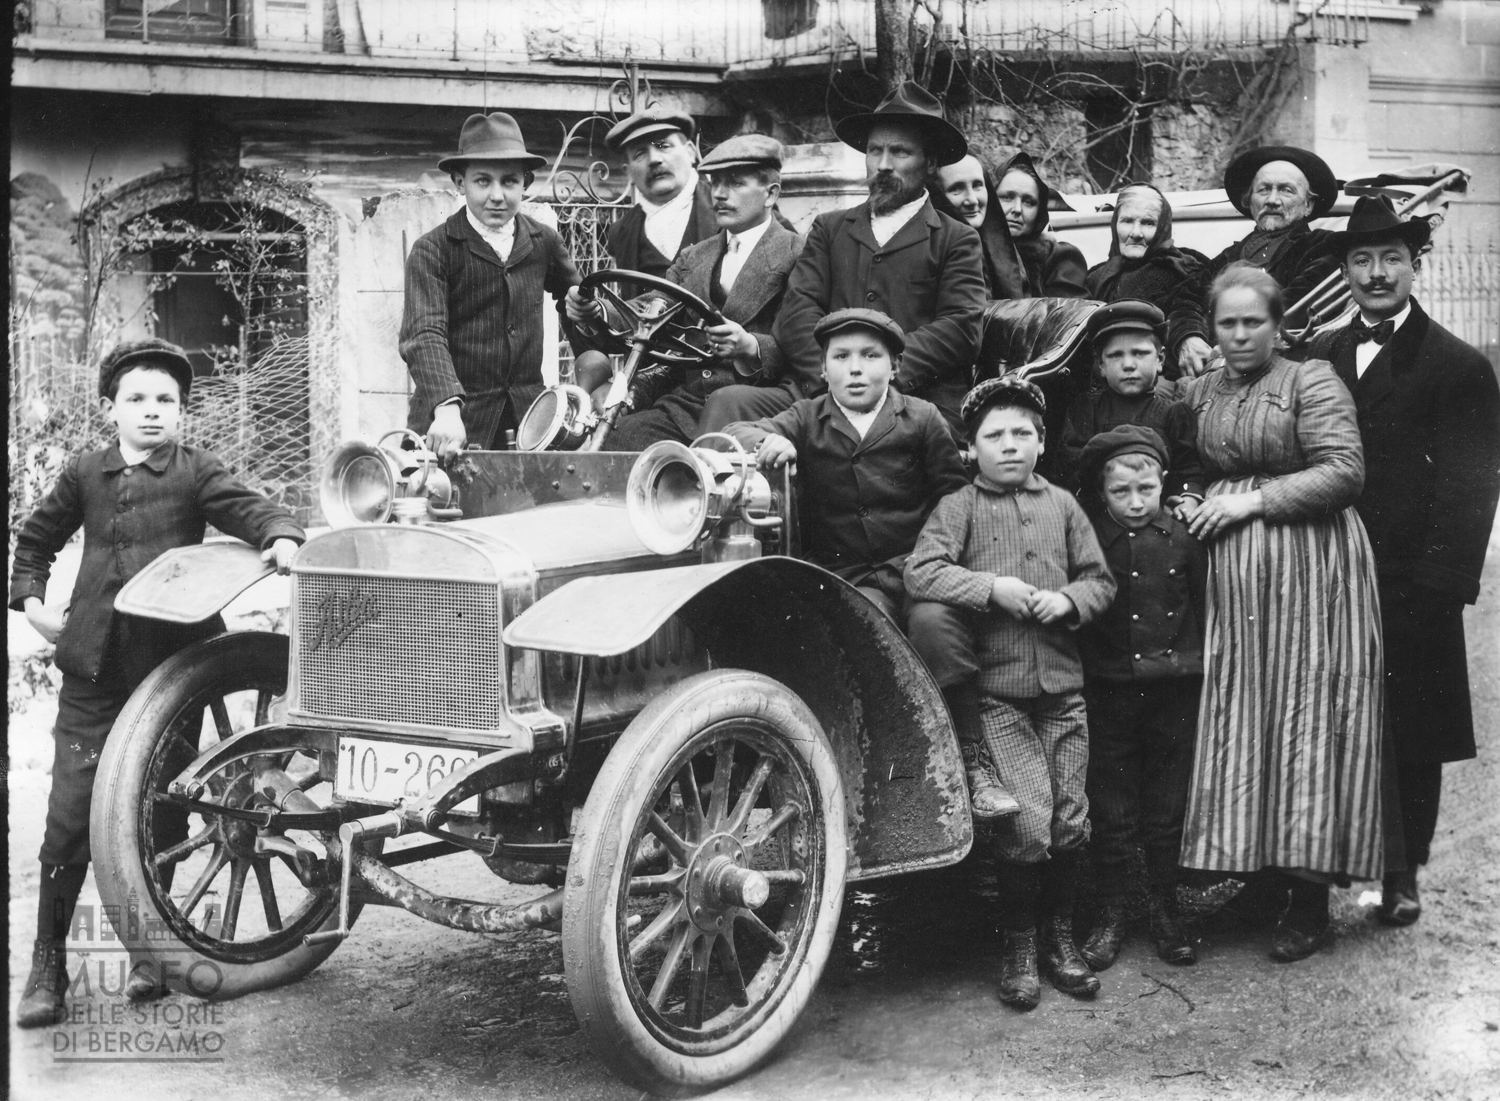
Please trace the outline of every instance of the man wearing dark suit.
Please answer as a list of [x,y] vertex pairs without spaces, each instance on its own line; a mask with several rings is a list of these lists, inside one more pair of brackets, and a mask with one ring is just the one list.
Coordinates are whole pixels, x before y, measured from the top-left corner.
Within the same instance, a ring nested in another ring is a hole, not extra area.
[[958,411],[978,349],[982,311],[987,304],[980,237],[971,227],[935,211],[926,190],[940,166],[957,162],[968,153],[963,133],[944,119],[940,102],[914,82],[906,82],[871,112],[845,118],[834,127],[842,140],[865,152],[870,199],[854,208],[818,216],[789,282],[785,303],[772,332],[791,363],[783,388],[726,388],[709,400],[704,424],[772,417],[799,397],[815,395],[824,389],[820,352],[812,333],[820,319],[844,308],[869,308],[888,314],[904,329],[906,352],[895,381],[899,391],[935,403],[958,435]]
[[1365,485],[1357,507],[1371,542],[1378,571],[1384,645],[1386,707],[1394,737],[1400,818],[1408,870],[1386,874],[1380,916],[1389,924],[1409,925],[1421,915],[1415,868],[1427,862],[1437,819],[1443,763],[1473,758],[1476,752],[1461,609],[1476,600],[1500,490],[1500,385],[1487,358],[1429,318],[1410,294],[1430,228],[1422,219],[1401,222],[1384,197],[1359,200],[1344,231],[1331,242],[1360,313],[1347,327],[1319,335],[1309,354],[1330,361],[1355,398],[1366,463]]
[[[789,273],[801,250],[801,238],[774,220],[772,206],[779,192],[782,146],[770,137],[753,134],[733,137],[713,150],[699,167],[708,180],[720,233],[682,250],[665,275],[722,312],[721,322],[708,326],[704,334],[715,357],[700,366],[682,369],[674,375],[672,368],[653,368],[651,373],[666,376],[668,389],[646,407],[621,419],[608,439],[611,450],[636,451],[665,438],[687,443],[697,436],[705,401],[715,391],[736,383],[773,385],[785,368],[785,359],[770,330],[780,308]],[[570,295],[566,305],[570,321],[586,330],[601,308],[597,300],[587,304]],[[639,397],[647,392],[640,384],[634,390]]]
[[559,299],[580,280],[558,233],[519,213],[524,191],[544,158],[527,152],[517,123],[509,114],[471,115],[461,131],[458,153],[438,161],[465,197],[465,207],[416,241],[406,262],[404,311],[398,347],[414,381],[407,426],[428,436],[429,445],[440,455],[454,454],[471,441],[485,448],[504,447],[504,430],[513,428],[544,387],[541,374],[543,293]]

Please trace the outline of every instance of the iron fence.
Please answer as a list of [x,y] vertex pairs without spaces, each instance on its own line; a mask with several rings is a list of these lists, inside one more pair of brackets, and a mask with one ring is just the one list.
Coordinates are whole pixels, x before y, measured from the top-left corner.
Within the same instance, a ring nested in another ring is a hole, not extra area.
[[1426,311],[1440,324],[1487,355],[1491,362],[1500,368],[1500,248],[1494,241],[1482,244],[1467,243],[1435,249],[1423,259],[1423,267],[1414,287],[1414,292]]

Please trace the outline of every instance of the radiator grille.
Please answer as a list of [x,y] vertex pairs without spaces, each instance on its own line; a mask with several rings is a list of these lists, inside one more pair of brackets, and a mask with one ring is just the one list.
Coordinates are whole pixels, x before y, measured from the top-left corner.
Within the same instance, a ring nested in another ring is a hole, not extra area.
[[493,584],[384,577],[302,574],[297,578],[296,655],[299,678],[298,711],[325,718],[393,722],[471,730],[493,730],[499,726],[501,713],[501,653],[498,590]]

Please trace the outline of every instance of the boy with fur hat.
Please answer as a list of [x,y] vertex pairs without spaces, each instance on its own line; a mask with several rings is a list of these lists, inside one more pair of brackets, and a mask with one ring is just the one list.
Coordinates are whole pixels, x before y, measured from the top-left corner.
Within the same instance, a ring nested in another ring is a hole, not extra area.
[[[119,429],[115,445],[76,456],[21,528],[15,551],[9,602],[55,649],[55,663],[63,675],[54,734],[55,752],[41,860],[41,884],[33,962],[15,1018],[22,1028],[42,1027],[63,1020],[68,982],[64,942],[90,860],[90,801],[99,758],[113,723],[134,689],[160,663],[184,647],[225,629],[219,617],[185,627],[115,613],[114,600],[124,583],[168,549],[202,543],[206,523],[262,549],[262,558],[286,574],[304,533],[289,512],[235,481],[212,452],[174,442],[193,371],[185,352],[166,341],[151,339],[118,345],[101,363],[100,392],[104,416]],[[84,532],[82,560],[68,608],[44,604],[53,560],[80,526]],[[133,1002],[157,997],[166,990],[140,963],[131,971],[124,993]]]
[[1207,561],[1205,548],[1162,503],[1164,473],[1168,468],[1168,451],[1161,437],[1151,428],[1125,424],[1094,436],[1083,449],[1082,470],[1087,487],[1103,497],[1104,509],[1093,522],[1118,590],[1114,603],[1079,635],[1085,677],[1085,698],[1091,722],[1087,789],[1093,830],[1094,869],[1103,907],[1081,954],[1096,971],[1112,966],[1125,933],[1124,899],[1129,861],[1137,843],[1145,843],[1150,923],[1158,957],[1174,965],[1195,963],[1196,952],[1181,928],[1176,905],[1177,864],[1191,768],[1203,666],[1202,624]]
[[929,518],[906,565],[906,586],[913,599],[945,603],[980,617],[980,703],[984,742],[1000,781],[1021,805],[1019,814],[997,825],[994,837],[1005,947],[1000,996],[1005,1003],[1028,1010],[1039,1002],[1037,925],[1043,920],[1042,943],[1054,986],[1072,995],[1091,996],[1100,984],[1074,944],[1071,921],[1076,878],[1088,835],[1086,779],[1088,734],[1075,629],[1096,619],[1108,607],[1116,589],[1089,521],[1073,496],[1034,473],[1044,446],[1045,398],[1036,386],[1012,375],[982,382],[965,397],[961,410],[966,432],[978,455],[979,473],[974,483],[945,498]]
[[1082,393],[1071,404],[1063,431],[1057,475],[1066,488],[1076,491],[1091,518],[1097,519],[1100,503],[1094,487],[1080,483],[1080,464],[1086,445],[1096,435],[1126,424],[1153,429],[1167,446],[1170,462],[1165,464],[1169,480],[1163,488],[1168,507],[1175,508],[1185,497],[1200,502],[1203,498],[1203,479],[1196,449],[1196,429],[1193,414],[1187,406],[1159,395],[1154,388],[1164,364],[1162,335],[1165,320],[1161,310],[1147,302],[1127,299],[1105,305],[1091,314],[1086,327],[1103,388]]
[[458,152],[437,162],[439,170],[448,171],[465,200],[465,207],[416,241],[406,262],[404,310],[398,348],[414,382],[407,427],[427,436],[430,447],[442,457],[457,453],[468,443],[497,449],[545,386],[541,374],[543,293],[559,300],[581,280],[558,233],[519,212],[525,193],[544,158],[527,151],[517,122],[508,113],[471,114],[460,133]]

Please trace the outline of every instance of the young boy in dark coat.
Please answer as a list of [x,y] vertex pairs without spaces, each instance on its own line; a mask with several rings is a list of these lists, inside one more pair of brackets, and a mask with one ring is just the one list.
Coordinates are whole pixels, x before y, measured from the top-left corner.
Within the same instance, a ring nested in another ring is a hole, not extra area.
[[[101,363],[100,390],[105,415],[120,432],[115,446],[79,454],[65,467],[55,487],[27,519],[17,539],[9,601],[48,642],[56,643],[55,662],[63,676],[54,735],[55,753],[41,861],[41,884],[33,962],[15,1018],[21,1027],[41,1027],[63,1020],[67,986],[65,939],[89,863],[90,800],[99,758],[113,723],[132,692],[151,670],[184,646],[224,630],[220,618],[185,627],[118,614],[113,601],[125,583],[166,550],[202,543],[206,523],[263,549],[262,557],[285,574],[305,533],[288,512],[235,481],[212,452],[174,442],[192,379],[191,363],[180,348],[158,339],[118,345]],[[82,558],[70,605],[64,610],[43,603],[54,557],[81,526],[85,534]],[[132,970],[125,991],[132,1001],[158,996],[165,990],[142,967]]]
[[1005,943],[1000,998],[1008,1004],[1029,1010],[1039,1002],[1037,925],[1044,920],[1043,943],[1054,986],[1070,995],[1094,995],[1100,984],[1074,945],[1071,923],[1076,878],[1088,835],[1086,781],[1089,742],[1075,629],[1092,621],[1108,607],[1116,589],[1088,520],[1074,498],[1033,472],[1044,447],[1045,400],[1039,388],[1012,375],[983,382],[964,398],[961,414],[980,463],[977,481],[944,499],[930,517],[906,566],[906,585],[913,599],[942,602],[979,617],[981,714],[984,740],[999,780],[1019,803],[1019,813],[995,827],[995,848]]
[[1167,446],[1170,459],[1168,481],[1162,491],[1169,508],[1175,508],[1184,497],[1203,500],[1203,477],[1196,450],[1196,429],[1192,411],[1185,405],[1160,396],[1154,388],[1163,366],[1164,314],[1148,302],[1124,299],[1107,305],[1092,313],[1086,327],[1104,388],[1080,394],[1071,405],[1062,435],[1061,455],[1055,471],[1063,485],[1077,494],[1092,518],[1097,518],[1098,495],[1080,484],[1079,467],[1084,447],[1095,435],[1129,423],[1155,430]]
[[1161,502],[1168,449],[1153,429],[1127,424],[1095,436],[1083,450],[1082,469],[1087,489],[1103,497],[1103,508],[1096,510],[1095,530],[1117,585],[1117,597],[1106,612],[1079,633],[1090,727],[1088,786],[1096,880],[1103,911],[1081,953],[1095,971],[1111,967],[1125,934],[1125,894],[1129,862],[1137,843],[1145,843],[1150,923],[1159,958],[1178,965],[1196,962],[1195,950],[1182,931],[1176,908],[1177,865],[1192,762],[1203,667],[1202,633],[1207,560],[1205,548]]

